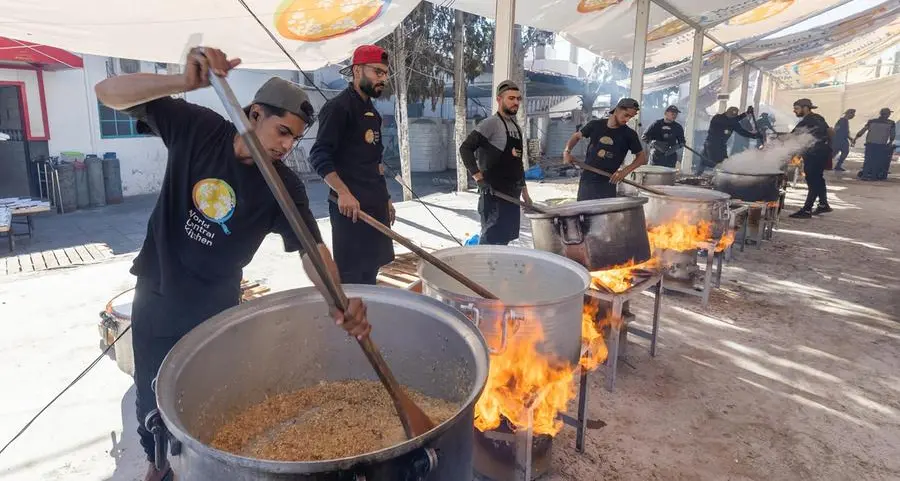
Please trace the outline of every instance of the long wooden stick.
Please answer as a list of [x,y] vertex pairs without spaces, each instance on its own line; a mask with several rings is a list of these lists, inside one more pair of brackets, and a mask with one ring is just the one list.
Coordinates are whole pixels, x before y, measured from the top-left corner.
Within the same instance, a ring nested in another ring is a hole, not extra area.
[[[585,170],[610,178],[613,177],[611,173],[589,165],[579,160],[574,160],[573,164]],[[621,180],[626,184],[638,188],[657,195],[665,196],[669,195],[664,192],[626,179]]]
[[[363,211],[361,209],[357,215],[358,218],[383,234],[407,248],[429,263],[433,265],[465,286],[483,298],[496,300],[498,297],[486,289],[455,269],[451,266],[415,244],[412,241],[398,233]],[[336,203],[336,199],[329,197],[330,202]]]
[[[324,297],[331,307],[345,312],[349,306],[349,301],[340,285],[330,274],[319,252],[317,243],[303,220],[296,206],[287,191],[283,182],[254,132],[251,130],[249,121],[226,80],[218,75],[210,74],[210,83],[223,103],[226,111],[246,144],[256,165],[259,169],[292,229],[303,246],[306,256],[327,292]],[[402,389],[376,346],[369,336],[358,342],[376,373],[391,397],[406,434],[410,438],[423,434],[436,425],[408,396]]]
[[498,191],[492,190],[492,195],[502,200],[518,205],[523,208],[529,210],[542,214],[546,214],[547,210],[537,206],[533,204],[528,204],[520,200],[508,195]]

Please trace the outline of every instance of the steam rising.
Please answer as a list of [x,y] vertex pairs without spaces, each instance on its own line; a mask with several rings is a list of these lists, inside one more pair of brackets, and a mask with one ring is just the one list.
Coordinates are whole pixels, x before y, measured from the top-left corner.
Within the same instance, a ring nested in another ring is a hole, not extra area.
[[781,136],[777,139],[769,140],[762,150],[748,149],[733,156],[724,161],[721,166],[722,170],[735,173],[756,174],[779,172],[795,155],[800,154],[815,144],[815,138],[807,132],[798,132],[800,133]]

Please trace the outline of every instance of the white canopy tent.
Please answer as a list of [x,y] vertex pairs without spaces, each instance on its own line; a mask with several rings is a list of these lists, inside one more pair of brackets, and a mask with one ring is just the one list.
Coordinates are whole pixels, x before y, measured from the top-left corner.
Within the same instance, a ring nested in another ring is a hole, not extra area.
[[[600,55],[619,58],[632,66],[631,94],[639,99],[647,86],[647,90],[689,82],[688,135],[693,135],[701,77],[720,69],[718,99],[723,110],[735,79],[741,79],[741,104],[748,104],[751,69],[758,69],[756,103],[764,86],[770,98],[773,80],[790,89],[810,85],[900,41],[900,0],[634,0],[547,0],[542,2],[517,0],[429,0],[438,4],[497,19],[494,77],[496,82],[510,76],[513,25],[517,23],[559,33],[572,43]],[[0,11],[4,11],[3,36],[93,54],[180,64],[188,45],[202,41],[243,59],[246,68],[293,69],[293,63],[280,49],[279,42],[301,68],[310,69],[345,60],[356,45],[373,42],[389,34],[422,0],[126,0],[47,0],[40,2],[0,0]],[[794,34],[771,38],[775,35],[820,14],[856,5],[866,5],[825,24]]]

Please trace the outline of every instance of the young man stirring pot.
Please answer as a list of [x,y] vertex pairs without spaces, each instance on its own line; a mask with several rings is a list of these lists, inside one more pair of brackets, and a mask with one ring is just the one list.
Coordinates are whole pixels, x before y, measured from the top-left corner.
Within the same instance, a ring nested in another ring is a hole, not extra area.
[[[157,408],[151,384],[168,352],[185,334],[211,316],[239,304],[242,268],[248,264],[268,232],[282,235],[286,251],[298,251],[302,248],[234,125],[213,111],[170,96],[209,86],[209,75],[224,76],[241,61],[227,58],[223,52],[210,48],[195,48],[189,53],[184,75],[137,74],[118,76],[102,81],[96,87],[98,99],[109,107],[127,112],[138,120],[138,131],[159,136],[168,148],[168,161],[158,200],[150,218],[145,240],[130,272],[137,276],[132,317],[138,432],[150,463],[145,481],[172,479],[171,469],[158,470],[153,466],[155,439],[145,425],[148,415]],[[314,237],[330,272],[337,278],[337,270],[310,211],[305,189],[298,177],[279,160],[287,154],[312,120],[314,112],[303,89],[279,78],[272,78],[259,89],[252,103],[245,110],[253,128]],[[334,320],[353,336],[364,337],[370,332],[365,305],[358,299],[352,299],[347,313],[333,312]]]
[[[610,178],[588,171],[582,172],[577,195],[577,201],[599,199],[616,197],[617,184],[633,171],[648,161],[637,133],[626,124],[639,112],[639,104],[635,99],[622,98],[607,118],[592,120],[568,140],[564,152],[564,163],[571,164],[574,160],[570,151],[583,138],[589,138],[585,163],[613,174]],[[632,163],[622,169],[628,151],[632,152],[636,157]]]

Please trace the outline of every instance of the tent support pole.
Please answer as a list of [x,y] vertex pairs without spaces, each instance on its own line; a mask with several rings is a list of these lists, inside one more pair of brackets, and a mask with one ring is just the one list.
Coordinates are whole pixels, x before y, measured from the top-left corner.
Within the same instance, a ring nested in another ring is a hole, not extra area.
[[[698,108],[699,84],[701,75],[703,56],[703,48],[704,38],[703,31],[699,29],[695,29],[694,34],[694,41],[692,59],[691,77],[689,85],[688,113],[686,121],[686,129],[685,136],[686,144],[692,148],[695,146],[695,134],[698,115]],[[695,154],[685,149],[681,166],[681,169],[684,174],[689,175],[693,173],[693,166]]]

